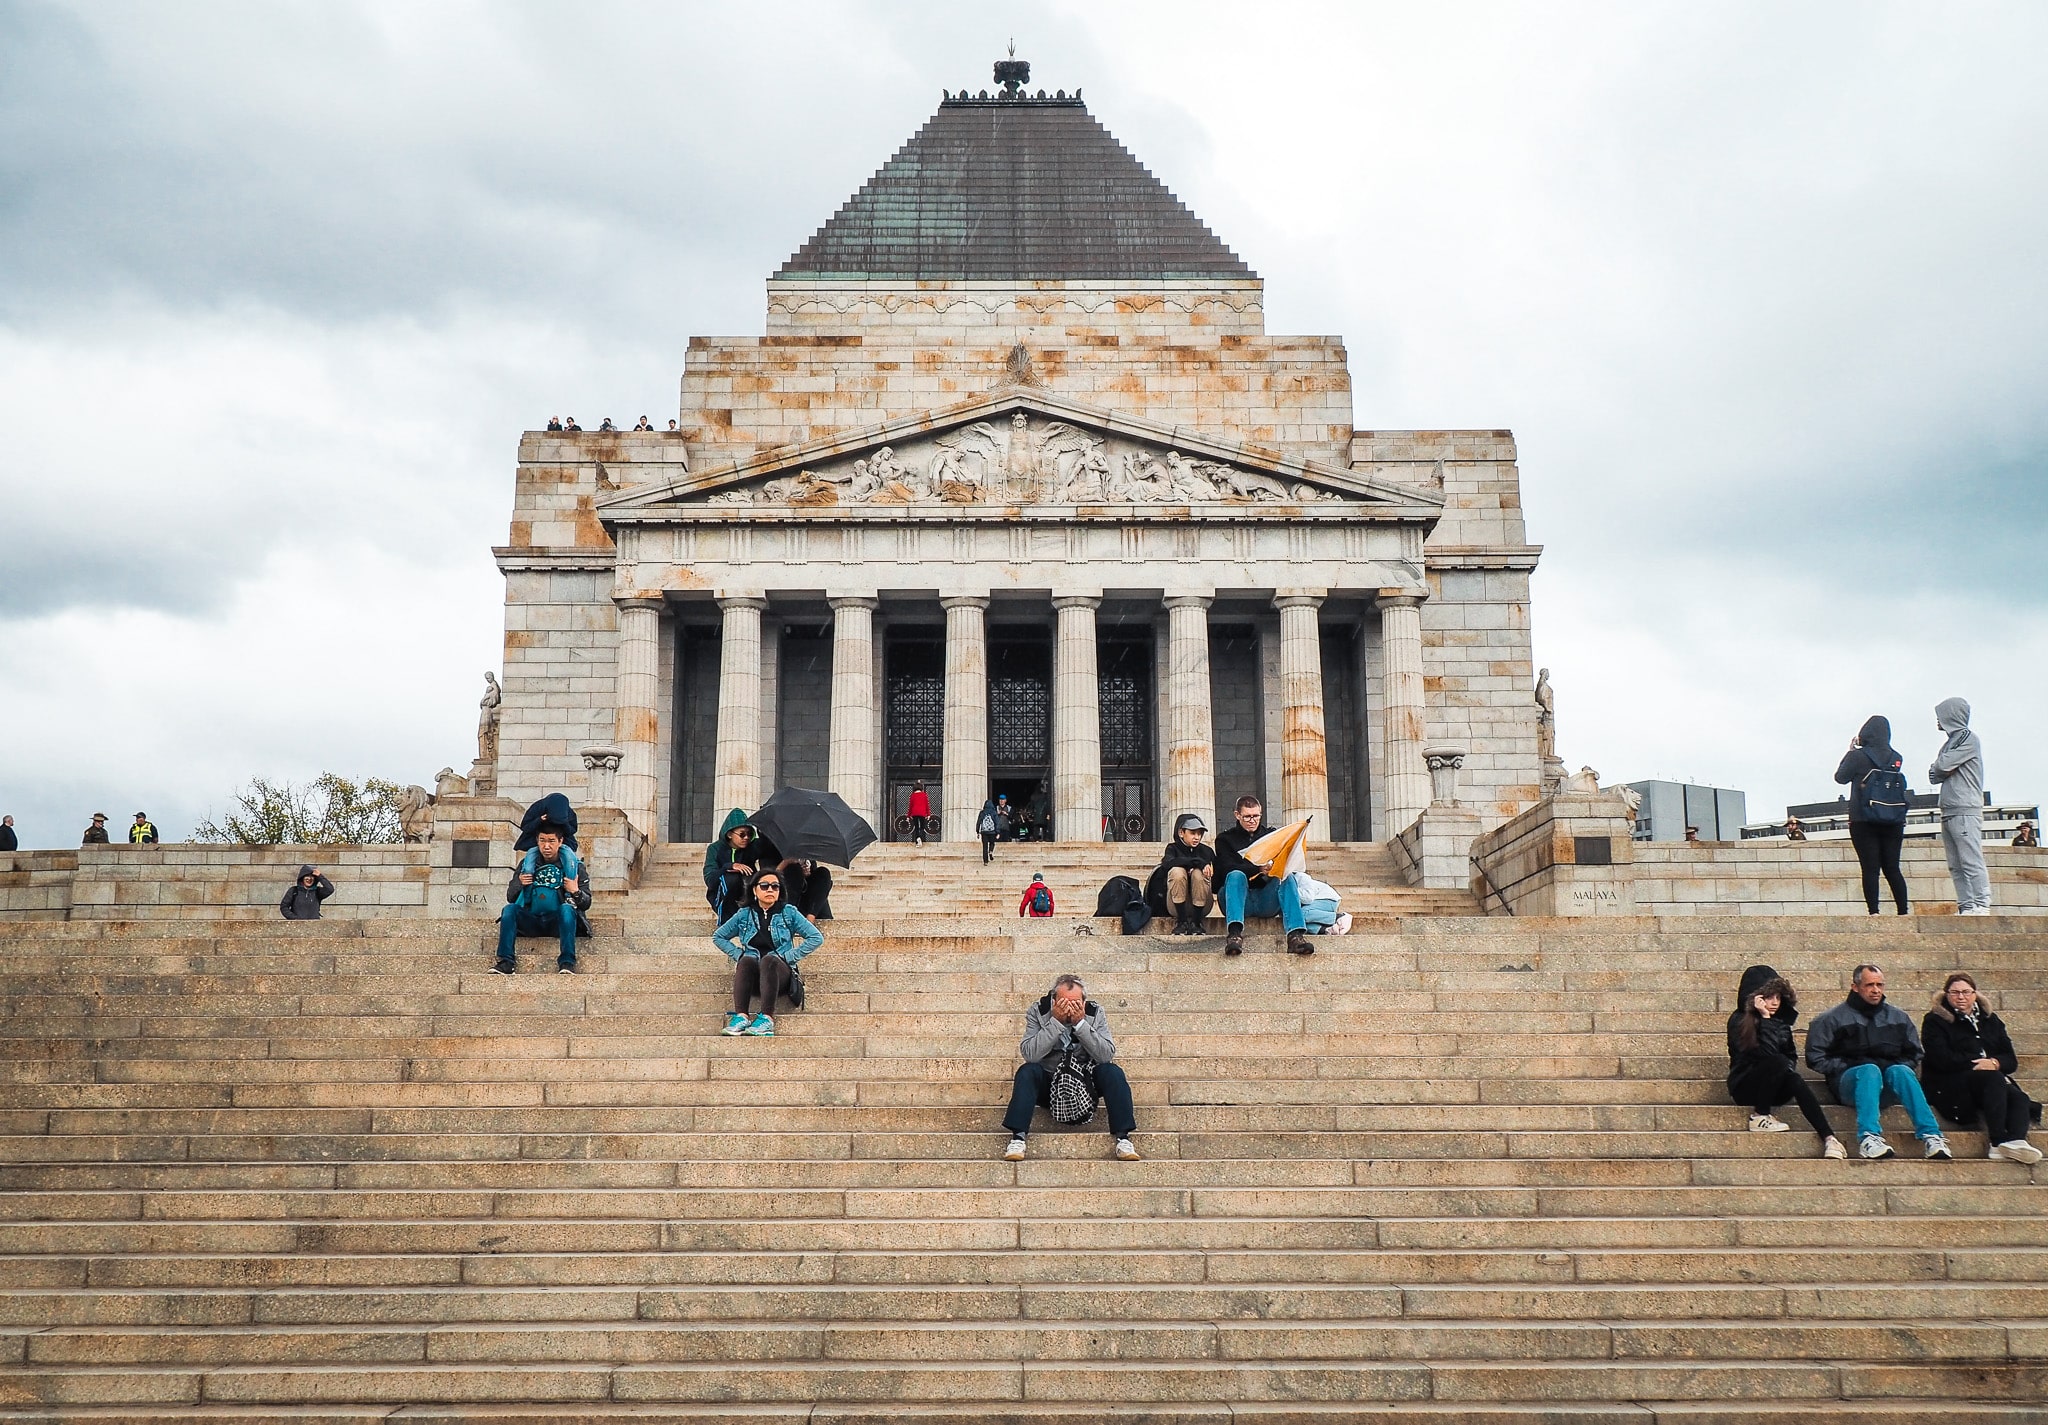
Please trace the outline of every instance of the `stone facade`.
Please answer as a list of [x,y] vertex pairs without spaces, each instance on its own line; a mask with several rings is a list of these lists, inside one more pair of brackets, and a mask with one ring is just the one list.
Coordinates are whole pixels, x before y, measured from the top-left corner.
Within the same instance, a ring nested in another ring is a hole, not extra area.
[[[938,144],[950,124],[994,122],[998,141],[959,182],[962,203],[1047,164],[1111,172],[1176,265],[1153,274],[1130,249],[1098,271],[1085,206],[1027,194],[993,242],[1015,274],[895,242],[917,272],[834,269],[853,260],[880,265],[860,207],[891,180],[887,168],[769,284],[765,336],[691,339],[675,433],[532,432],[522,438],[509,538],[495,553],[506,576],[506,634],[497,790],[513,802],[557,789],[588,797],[582,747],[619,747],[618,809],[655,839],[701,840],[724,810],[818,775],[889,834],[911,777],[925,777],[947,838],[971,838],[973,812],[995,791],[1038,796],[1061,839],[1161,838],[1178,811],[1220,821],[1245,790],[1283,817],[1311,815],[1318,838],[1389,839],[1431,802],[1423,745],[1447,740],[1468,748],[1464,802],[1490,826],[1535,802],[1539,778],[1527,583],[1539,552],[1524,539],[1514,441],[1506,432],[1357,431],[1342,340],[1265,334],[1262,283],[1132,162],[1073,104],[948,102],[915,143]],[[1149,676],[1131,674],[1133,644],[1153,650]]]

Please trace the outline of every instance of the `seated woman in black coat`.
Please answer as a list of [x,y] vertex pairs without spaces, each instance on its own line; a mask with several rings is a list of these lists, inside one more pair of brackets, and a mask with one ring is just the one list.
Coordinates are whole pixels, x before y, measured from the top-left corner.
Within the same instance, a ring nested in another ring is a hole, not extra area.
[[1790,1127],[1771,1112],[1778,1103],[1794,1101],[1821,1141],[1821,1156],[1833,1159],[1846,1159],[1846,1150],[1833,1134],[1816,1095],[1800,1073],[1792,1029],[1797,1019],[1796,996],[1791,986],[1768,965],[1755,965],[1744,971],[1738,992],[1739,1006],[1728,1018],[1727,1035],[1730,1059],[1727,1088],[1735,1103],[1751,1107],[1750,1132],[1788,1132]]
[[2010,1077],[2017,1066],[2016,1054],[2004,1024],[1980,999],[1973,977],[1957,971],[1949,975],[1943,991],[1922,1023],[1922,1040],[1925,1054],[1920,1073],[1928,1102],[1952,1121],[1967,1125],[1982,1119],[1989,1141],[1988,1157],[2030,1164],[2040,1161],[2043,1153],[2026,1141],[2029,1123],[2038,1121],[2040,1110]]

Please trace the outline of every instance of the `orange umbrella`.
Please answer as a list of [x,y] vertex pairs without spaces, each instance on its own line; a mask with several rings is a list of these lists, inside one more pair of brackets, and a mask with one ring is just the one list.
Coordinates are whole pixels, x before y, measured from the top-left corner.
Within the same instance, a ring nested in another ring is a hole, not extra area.
[[1308,818],[1266,833],[1246,847],[1242,854],[1243,859],[1263,868],[1267,874],[1280,879],[1306,869],[1304,849]]

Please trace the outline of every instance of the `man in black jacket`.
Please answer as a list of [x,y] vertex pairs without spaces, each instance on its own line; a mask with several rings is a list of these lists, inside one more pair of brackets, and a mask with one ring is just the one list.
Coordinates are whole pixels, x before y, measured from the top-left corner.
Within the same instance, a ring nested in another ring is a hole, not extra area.
[[1235,807],[1235,824],[1217,837],[1215,871],[1222,879],[1222,896],[1226,921],[1225,955],[1236,956],[1243,951],[1243,923],[1247,914],[1263,917],[1279,916],[1287,933],[1287,948],[1292,954],[1313,955],[1314,947],[1305,932],[1305,919],[1296,889],[1290,877],[1271,878],[1265,868],[1245,860],[1242,853],[1270,829],[1264,824],[1262,803],[1256,796],[1240,796]]
[[1809,1027],[1806,1055],[1808,1065],[1825,1076],[1838,1101],[1855,1109],[1863,1159],[1882,1159],[1895,1155],[1882,1133],[1880,1110],[1886,1102],[1904,1105],[1928,1159],[1949,1160],[1953,1156],[1913,1071],[1923,1049],[1910,1017],[1886,1001],[1884,971],[1866,963],[1854,969],[1848,999],[1816,1018]]

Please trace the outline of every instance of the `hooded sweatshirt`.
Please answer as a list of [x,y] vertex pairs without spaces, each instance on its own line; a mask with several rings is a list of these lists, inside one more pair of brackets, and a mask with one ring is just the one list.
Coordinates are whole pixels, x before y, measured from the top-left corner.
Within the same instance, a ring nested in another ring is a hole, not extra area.
[[[333,885],[327,877],[320,875],[311,864],[301,866],[292,886],[285,892],[280,902],[280,912],[286,920],[317,920],[321,918],[321,902],[333,894]],[[312,887],[303,886],[302,881],[309,876],[315,877]]]
[[1981,814],[1983,807],[1984,769],[1980,739],[1969,728],[1970,706],[1963,698],[1948,698],[1936,705],[1937,726],[1947,737],[1929,770],[1929,778],[1940,785],[1939,808],[1944,817],[1968,811]]
[[1891,745],[1891,731],[1888,719],[1875,714],[1865,722],[1858,735],[1858,746],[1845,753],[1835,773],[1835,782],[1850,786],[1850,805],[1848,819],[1853,822],[1871,821],[1864,778],[1872,770],[1897,770],[1902,764],[1902,759]]
[[[703,868],[703,877],[707,888],[715,888],[719,883],[723,873],[734,859],[735,853],[729,839],[731,832],[741,827],[750,826],[747,813],[742,809],[735,807],[730,810],[720,828],[717,837],[708,845]],[[743,864],[757,864],[759,837],[757,830],[756,835],[745,854]]]

